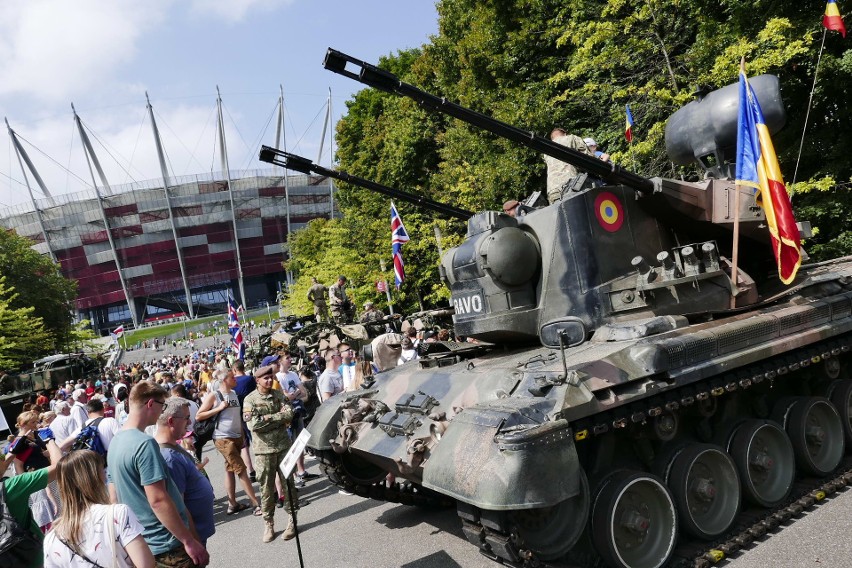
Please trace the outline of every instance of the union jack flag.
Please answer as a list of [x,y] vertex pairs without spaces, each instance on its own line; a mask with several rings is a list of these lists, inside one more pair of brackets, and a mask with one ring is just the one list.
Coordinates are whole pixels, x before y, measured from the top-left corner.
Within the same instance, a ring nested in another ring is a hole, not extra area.
[[396,288],[399,289],[405,277],[404,268],[404,264],[401,253],[401,249],[403,244],[409,241],[409,236],[404,226],[397,210],[393,202],[391,202],[391,218],[392,240],[392,247],[394,270]]
[[231,293],[229,291],[228,302],[228,331],[232,338],[232,345],[237,354],[239,359],[243,361],[245,354],[245,345],[243,341],[243,336],[240,324],[238,318],[238,309],[235,301]]

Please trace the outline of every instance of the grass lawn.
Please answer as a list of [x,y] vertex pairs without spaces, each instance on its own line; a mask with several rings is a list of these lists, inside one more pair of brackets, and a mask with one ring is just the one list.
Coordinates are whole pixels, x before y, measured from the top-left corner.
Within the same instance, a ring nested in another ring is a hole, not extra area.
[[[139,342],[156,338],[161,338],[178,333],[183,333],[184,327],[184,322],[176,322],[129,331],[125,335],[129,347]],[[220,315],[210,316],[186,321],[186,329],[189,331],[196,330],[200,324],[205,324],[202,329],[206,332],[208,324],[217,320],[222,322],[224,327],[225,313]],[[244,325],[246,321],[252,321],[256,324],[269,321],[269,316],[264,308],[261,313],[254,313],[247,319],[243,316],[240,317],[240,323]],[[277,311],[273,311],[271,314],[273,321],[277,318]],[[124,343],[124,337],[120,341],[123,346]]]

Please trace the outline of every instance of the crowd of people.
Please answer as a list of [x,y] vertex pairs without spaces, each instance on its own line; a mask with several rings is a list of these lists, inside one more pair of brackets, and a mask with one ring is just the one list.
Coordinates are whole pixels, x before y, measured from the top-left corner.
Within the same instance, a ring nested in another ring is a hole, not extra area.
[[[263,542],[271,542],[277,535],[274,519],[276,509],[283,509],[289,519],[279,538],[294,539],[300,500],[296,492],[319,474],[306,471],[304,453],[297,458],[294,472],[286,478],[278,465],[319,405],[340,392],[355,390],[371,384],[374,374],[419,358],[417,344],[450,339],[450,332],[419,330],[412,326],[403,334],[386,333],[395,347],[387,361],[365,362],[349,343],[337,341],[324,352],[288,353],[286,349],[265,356],[249,375],[244,362],[223,342],[196,349],[194,343],[174,347],[192,347],[190,354],[157,353],[149,360],[119,366],[84,381],[70,381],[55,390],[42,392],[26,404],[2,453],[6,505],[20,524],[26,525],[43,550],[30,566],[203,566],[209,562],[206,543],[215,534],[214,511],[215,490],[205,472],[211,458],[201,453],[209,441],[221,456],[224,470],[225,516],[247,512],[264,520]],[[340,318],[343,309],[335,299],[348,301],[342,275],[327,297],[326,290],[317,290],[317,319],[325,317],[321,300],[331,296],[333,318]],[[385,315],[368,301],[361,318],[367,323],[382,319]],[[169,352],[169,343],[156,341],[153,346]],[[238,500],[238,481],[245,498]]]
[[[205,472],[210,457],[201,455],[206,441],[194,433],[199,422],[214,421],[212,443],[225,464],[224,491],[228,502],[226,516],[248,511],[264,520],[263,543],[277,537],[274,521],[276,508],[283,508],[289,519],[279,538],[290,541],[295,535],[295,517],[299,508],[298,489],[319,475],[305,470],[304,454],[299,457],[294,473],[286,479],[278,466],[307,419],[321,402],[344,390],[357,389],[374,371],[346,342],[324,353],[300,359],[298,373],[288,352],[271,353],[248,375],[244,363],[223,349],[209,349],[182,356],[167,354],[148,361],[120,367],[84,382],[72,381],[27,403],[16,421],[16,434],[10,437],[3,455],[5,498],[11,514],[43,544],[43,554],[32,560],[31,566],[202,566],[210,562],[205,543],[215,534],[214,513],[215,492]],[[95,449],[79,446],[86,433],[99,439]],[[248,502],[237,499],[237,479]]]

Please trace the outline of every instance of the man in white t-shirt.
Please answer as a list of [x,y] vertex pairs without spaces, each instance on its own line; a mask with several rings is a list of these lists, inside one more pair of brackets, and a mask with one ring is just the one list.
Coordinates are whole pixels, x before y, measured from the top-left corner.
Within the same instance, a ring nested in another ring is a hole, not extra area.
[[77,427],[82,428],[88,417],[88,413],[86,407],[86,403],[89,401],[84,388],[76,388],[72,394],[73,405],[71,408],[71,415],[76,423]]
[[58,401],[55,407],[55,411],[57,416],[50,425],[51,431],[53,432],[57,445],[61,444],[65,440],[78,428],[75,420],[70,414],[70,404],[66,401]]
[[[102,401],[96,398],[92,398],[86,405],[88,417],[83,427],[87,426],[99,418],[101,419],[97,426],[100,440],[105,450],[109,451],[109,446],[113,438],[120,428],[116,419],[104,417],[104,409]],[[60,448],[63,452],[67,452],[71,447],[83,428],[77,428],[64,440],[59,444]]]

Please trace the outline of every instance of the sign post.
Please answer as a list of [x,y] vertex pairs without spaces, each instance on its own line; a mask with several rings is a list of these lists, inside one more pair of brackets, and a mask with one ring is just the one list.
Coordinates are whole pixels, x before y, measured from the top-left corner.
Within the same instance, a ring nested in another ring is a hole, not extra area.
[[[310,433],[305,427],[296,438],[279,466],[285,480],[288,480],[292,474],[298,458],[303,452],[310,437]],[[300,542],[295,504],[293,498],[294,491],[290,491],[288,486],[287,493],[296,537],[297,551],[300,563],[300,567],[304,568],[304,564]],[[289,484],[289,481],[284,482]]]

